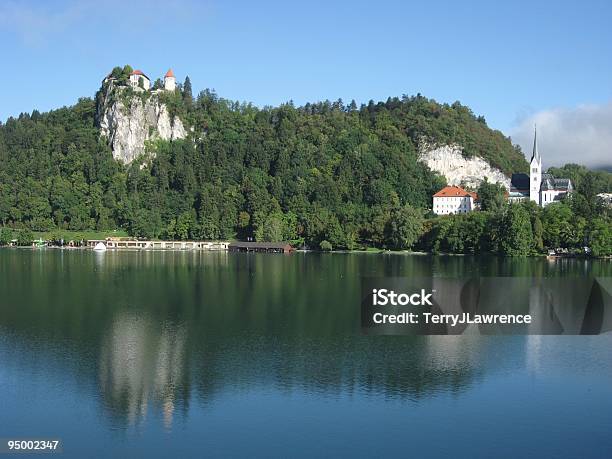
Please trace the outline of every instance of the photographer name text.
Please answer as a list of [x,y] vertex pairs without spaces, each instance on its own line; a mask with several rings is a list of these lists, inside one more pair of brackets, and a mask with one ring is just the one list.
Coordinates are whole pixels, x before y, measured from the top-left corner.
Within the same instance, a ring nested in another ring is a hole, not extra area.
[[[531,314],[475,314],[467,312],[450,314],[431,312],[403,312],[389,313],[378,311],[372,314],[372,323],[377,324],[442,324],[454,327],[467,324],[532,324],[532,318]],[[393,290],[381,289],[372,289],[372,306],[417,306],[430,307],[434,306],[433,299],[436,290],[428,292],[424,289],[414,293],[397,293]]]

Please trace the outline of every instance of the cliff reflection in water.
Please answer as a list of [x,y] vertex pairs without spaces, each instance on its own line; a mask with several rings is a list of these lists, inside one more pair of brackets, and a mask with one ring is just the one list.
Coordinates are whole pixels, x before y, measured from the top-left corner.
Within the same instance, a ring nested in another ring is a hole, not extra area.
[[[532,368],[544,354],[524,337],[442,336],[426,337],[362,336],[360,330],[360,276],[447,276],[472,274],[553,276],[570,272],[609,275],[609,266],[598,263],[552,266],[543,260],[509,260],[456,257],[297,254],[290,256],[214,253],[105,253],[13,250],[0,252],[0,275],[0,288],[3,293],[0,304],[0,351],[17,367],[44,361],[56,362],[52,370],[84,381],[83,391],[94,386],[112,420],[129,425],[137,424],[148,416],[161,416],[167,429],[187,414],[190,404],[211,404],[225,396],[249,391],[308,394],[334,398],[360,396],[418,400],[444,393],[459,393],[503,368],[525,368],[527,357]],[[69,358],[48,360],[49,354],[70,354]]]
[[175,409],[181,408],[185,409],[185,400],[189,398],[186,391],[185,358],[185,334],[183,328],[167,324],[154,323],[146,318],[124,314],[118,314],[100,347],[99,370],[100,388],[105,397],[105,402],[114,415],[124,416],[131,425],[146,416],[150,403],[162,410],[165,428],[171,427]]

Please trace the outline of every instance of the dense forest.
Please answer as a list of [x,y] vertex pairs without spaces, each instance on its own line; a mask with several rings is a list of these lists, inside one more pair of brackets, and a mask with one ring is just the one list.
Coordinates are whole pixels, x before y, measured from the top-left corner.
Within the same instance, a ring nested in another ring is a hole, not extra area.
[[[26,229],[32,231],[106,229],[123,228],[134,236],[181,239],[226,239],[287,240],[314,248],[335,249],[370,247],[401,249],[413,247],[464,253],[490,251],[513,254],[503,244],[491,241],[459,247],[445,239],[447,221],[466,221],[465,225],[491,225],[515,211],[506,206],[459,218],[430,218],[431,197],[446,181],[417,160],[419,143],[462,144],[465,156],[480,156],[507,173],[528,170],[524,155],[500,132],[489,129],[484,120],[459,103],[441,104],[420,95],[364,104],[325,101],[296,107],[290,102],[277,107],[257,107],[220,98],[208,89],[193,98],[188,77],[175,93],[164,95],[170,112],[179,116],[192,132],[189,139],[170,142],[157,141],[149,146],[150,153],[126,166],[116,161],[96,126],[96,100],[81,98],[76,105],[42,114],[36,111],[0,123],[0,225],[11,230]],[[568,176],[578,183],[580,203],[564,203],[574,218],[600,219],[609,230],[610,218],[595,202],[595,193],[611,190],[612,174],[588,171],[576,165],[553,171],[558,177]],[[529,244],[536,251],[560,242],[544,238]],[[586,243],[591,225],[587,223],[572,248]],[[547,212],[525,206],[528,216],[536,212],[541,224],[545,224]]]

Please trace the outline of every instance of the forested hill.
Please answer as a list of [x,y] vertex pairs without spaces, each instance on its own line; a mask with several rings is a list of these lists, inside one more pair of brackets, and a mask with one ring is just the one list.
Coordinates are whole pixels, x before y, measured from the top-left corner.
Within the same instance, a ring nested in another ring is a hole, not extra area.
[[326,101],[297,108],[292,103],[260,109],[249,104],[227,101],[206,90],[193,99],[188,82],[165,101],[173,115],[178,115],[192,131],[188,139],[172,142],[158,141],[148,146],[150,154],[126,166],[116,162],[95,124],[95,102],[89,98],[81,99],[76,105],[46,113],[23,114],[0,125],[0,224],[33,230],[126,228],[134,236],[210,239],[254,236],[260,240],[303,240],[315,246],[325,239],[340,248],[361,243],[389,247],[389,225],[431,207],[431,195],[445,184],[443,179],[417,160],[419,141],[462,145],[466,156],[478,155],[507,173],[528,169],[524,157],[500,132],[487,128],[485,121],[460,104],[444,105],[418,95],[362,105]]

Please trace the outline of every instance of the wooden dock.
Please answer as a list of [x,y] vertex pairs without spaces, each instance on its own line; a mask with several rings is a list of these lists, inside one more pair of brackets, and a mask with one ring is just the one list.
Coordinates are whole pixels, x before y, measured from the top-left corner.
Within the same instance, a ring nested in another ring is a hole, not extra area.
[[232,252],[248,252],[271,253],[292,253],[295,249],[287,242],[269,243],[267,242],[233,242],[228,245],[228,250]]

